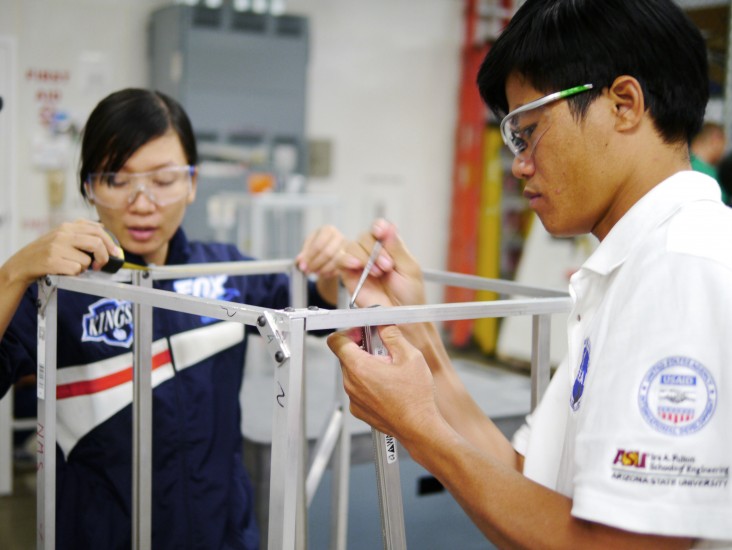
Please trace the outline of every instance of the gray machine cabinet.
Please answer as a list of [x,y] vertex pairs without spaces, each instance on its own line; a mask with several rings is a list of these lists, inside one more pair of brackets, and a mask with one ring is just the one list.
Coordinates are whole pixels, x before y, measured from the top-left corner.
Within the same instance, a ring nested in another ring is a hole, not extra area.
[[[227,1],[222,7],[213,9],[202,6],[170,5],[155,10],[151,15],[149,28],[150,86],[175,98],[182,104],[191,119],[202,156],[217,159],[242,161],[251,169],[272,172],[279,178],[306,173],[305,107],[309,36],[308,20],[302,16],[286,15],[278,16],[235,11]],[[190,238],[209,241],[214,235],[208,223],[206,199],[219,192],[246,191],[246,178],[236,181],[200,175],[197,200],[187,209],[184,226]]]
[[199,141],[255,148],[264,146],[271,153],[280,145],[295,146],[299,151],[295,172],[304,173],[305,101],[309,35],[307,18],[291,15],[275,16],[234,11],[227,2],[222,7],[214,9],[198,6],[170,5],[154,11],[150,23],[150,85],[179,100],[190,116]]

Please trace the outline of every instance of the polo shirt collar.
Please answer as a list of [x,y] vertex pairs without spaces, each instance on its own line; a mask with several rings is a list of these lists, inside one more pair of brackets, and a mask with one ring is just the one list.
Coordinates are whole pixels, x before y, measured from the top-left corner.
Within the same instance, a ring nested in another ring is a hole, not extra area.
[[654,187],[632,206],[610,231],[594,252],[581,267],[606,276],[623,263],[637,242],[674,213],[685,203],[701,200],[721,201],[721,194],[718,183],[714,179],[699,172],[683,171],[671,176]]

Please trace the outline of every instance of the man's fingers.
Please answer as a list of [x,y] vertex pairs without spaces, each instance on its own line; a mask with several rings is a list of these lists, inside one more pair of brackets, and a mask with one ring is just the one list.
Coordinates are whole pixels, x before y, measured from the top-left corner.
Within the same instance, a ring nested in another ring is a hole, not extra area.
[[361,350],[358,344],[360,342],[361,334],[361,329],[355,328],[345,331],[341,331],[333,333],[327,337],[327,343],[332,352],[340,359],[345,359]]
[[391,362],[399,364],[407,364],[413,356],[420,354],[419,350],[411,344],[396,325],[385,325],[378,328],[381,339],[388,352],[391,357]]
[[401,238],[395,225],[383,219],[378,219],[373,223],[371,231],[372,235],[381,241],[387,255],[382,255],[379,260],[379,267],[386,271],[393,269],[400,270],[410,266],[418,266],[417,262],[409,251]]

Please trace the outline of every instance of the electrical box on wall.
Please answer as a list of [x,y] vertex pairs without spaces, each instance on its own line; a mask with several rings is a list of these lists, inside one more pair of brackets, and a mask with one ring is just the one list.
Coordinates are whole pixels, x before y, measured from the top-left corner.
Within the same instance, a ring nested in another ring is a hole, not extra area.
[[150,86],[178,99],[191,118],[202,160],[219,160],[245,166],[247,173],[237,178],[218,178],[203,170],[199,173],[197,199],[188,207],[183,225],[189,237],[208,241],[217,236],[209,215],[209,200],[225,192],[247,193],[251,176],[260,172],[276,183],[268,187],[283,191],[294,175],[307,173],[305,129],[306,83],[309,38],[308,21],[305,17],[236,10],[230,1],[216,8],[199,5],[170,5],[152,12],[149,31],[150,61]]
[[203,6],[171,5],[153,11],[150,24],[150,83],[152,87],[170,95],[180,101],[190,116],[199,142],[204,148],[209,145],[236,146],[248,164],[283,173],[306,173],[305,134],[305,99],[309,36],[307,19],[299,16],[262,14],[235,10],[227,1],[219,9]]

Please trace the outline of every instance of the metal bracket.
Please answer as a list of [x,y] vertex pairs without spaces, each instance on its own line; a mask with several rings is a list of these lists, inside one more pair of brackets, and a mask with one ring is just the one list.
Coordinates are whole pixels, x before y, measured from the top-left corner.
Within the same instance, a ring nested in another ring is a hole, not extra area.
[[282,331],[278,328],[278,324],[282,324],[284,320],[280,317],[276,318],[269,311],[265,311],[257,320],[257,326],[260,333],[266,344],[268,350],[278,364],[282,363],[286,360],[290,358],[291,354]]
[[[43,278],[43,284],[38,284],[39,294],[42,293],[42,299],[40,295],[37,304],[39,308],[39,315],[43,318],[45,318],[46,307],[50,298],[58,289],[56,279],[48,275]],[[46,289],[50,286],[50,290]]]

